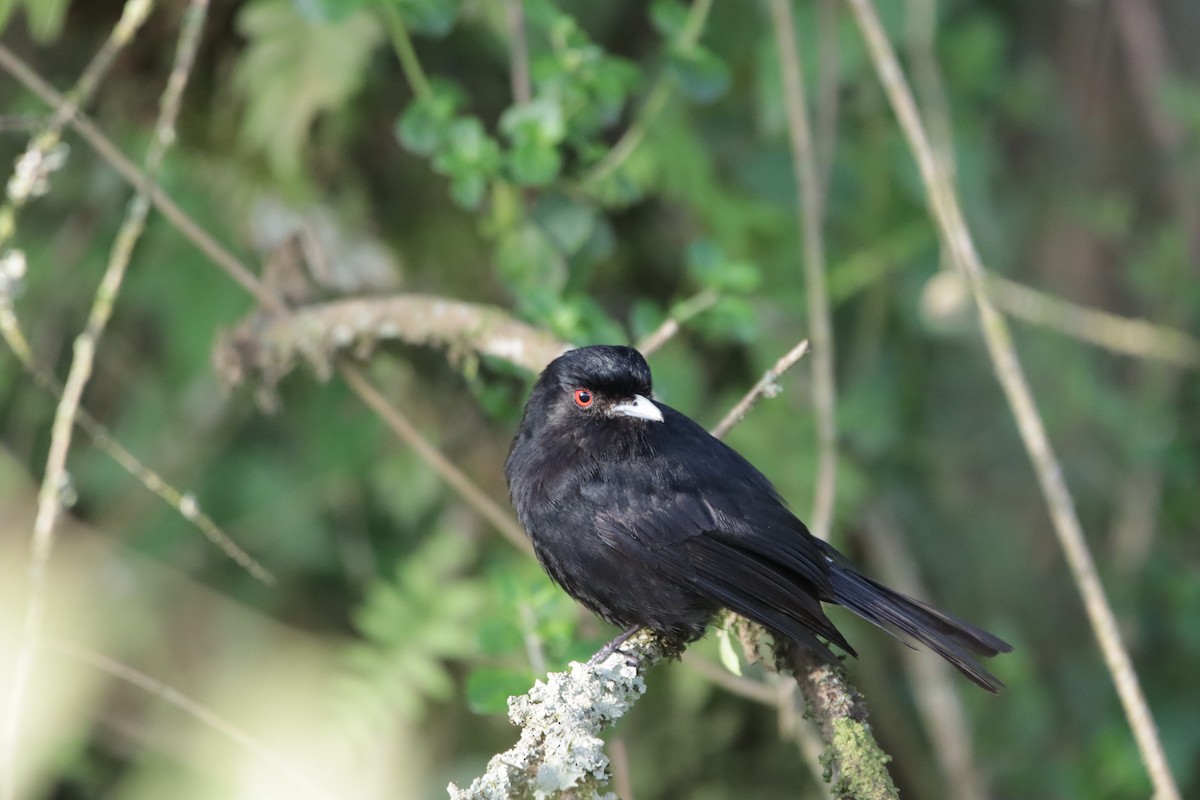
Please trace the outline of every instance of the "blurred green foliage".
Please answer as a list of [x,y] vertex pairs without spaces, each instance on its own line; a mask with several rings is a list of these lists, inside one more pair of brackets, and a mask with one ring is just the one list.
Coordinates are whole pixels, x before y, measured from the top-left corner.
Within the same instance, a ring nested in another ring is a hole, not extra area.
[[[445,0],[253,0],[215,4],[162,185],[200,224],[250,262],[271,261],[281,249],[254,210],[261,199],[332,210],[351,240],[381,238],[401,259],[401,289],[498,304],[572,342],[634,342],[674,315],[685,329],[651,360],[659,398],[712,425],[773,361],[807,333],[793,180],[776,54],[763,4],[524,0],[529,101],[513,99],[512,3]],[[122,638],[121,657],[177,679],[240,668],[266,641],[220,635],[179,663],[169,633],[204,628],[204,607],[180,599],[179,587],[196,584],[327,643],[336,656],[327,696],[295,700],[334,709],[327,725],[363,750],[395,728],[411,731],[429,760],[408,765],[412,796],[440,797],[446,781],[468,779],[511,740],[504,698],[591,651],[614,632],[576,608],[537,568],[480,520],[341,386],[298,373],[283,382],[279,414],[260,414],[246,390],[224,395],[208,365],[214,337],[252,310],[252,301],[158,216],[136,254],[85,401],[125,445],[192,493],[220,524],[280,578],[273,588],[256,583],[81,438],[71,457],[77,517],[118,548],[175,570],[144,592],[164,631]],[[878,575],[861,529],[881,513],[903,537],[936,605],[991,628],[1017,646],[994,667],[1010,688],[996,699],[959,684],[980,769],[997,797],[1114,798],[1145,796],[1150,788],[1060,553],[1010,415],[997,388],[970,313],[931,314],[923,302],[941,265],[921,186],[850,17],[837,3],[797,2],[797,36],[815,105],[836,97],[837,127],[816,125],[827,194],[826,243],[837,347],[841,458],[836,543]],[[1200,65],[1194,47],[1200,16],[1187,2],[1159,7],[1163,52],[1129,52],[1106,5],[1025,3],[939,3],[933,49],[922,52],[910,2],[878,4],[927,112],[945,114],[959,189],[988,266],[1014,279],[1081,303],[1194,332],[1200,320],[1196,186],[1200,186]],[[1186,797],[1200,795],[1199,662],[1200,387],[1193,373],[1116,356],[1046,331],[1018,328],[1017,343]],[[728,694],[683,665],[655,671],[648,694],[622,726],[637,798],[821,796],[770,710]],[[42,362],[63,375],[130,190],[80,142],[44,197],[20,215],[16,241],[30,264],[16,309]],[[492,497],[505,497],[501,466],[531,378],[494,363],[395,345],[374,354],[373,376],[426,434]],[[838,615],[863,658],[853,665],[906,796],[950,798],[893,641]],[[817,460],[804,363],[729,436],[804,514]],[[121,2],[0,2],[5,42],[65,88],[120,14]],[[164,3],[87,109],[128,154],[142,152],[172,49],[179,9]],[[63,736],[76,743],[38,797],[135,796],[144,744],[82,712]],[[54,406],[7,356],[0,357],[0,442],[36,481],[43,465]],[[1169,71],[1151,97],[1129,80],[1128,59],[1159,57]],[[405,25],[429,85],[402,69],[389,19]],[[5,114],[45,114],[9,80],[0,89]],[[5,164],[21,153],[27,138],[19,126],[0,132]],[[729,658],[713,635],[693,649],[715,663]]]

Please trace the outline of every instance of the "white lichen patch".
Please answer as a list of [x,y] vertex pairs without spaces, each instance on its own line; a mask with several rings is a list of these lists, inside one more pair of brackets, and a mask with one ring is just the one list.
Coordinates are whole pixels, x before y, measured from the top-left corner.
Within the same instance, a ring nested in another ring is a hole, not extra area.
[[527,797],[544,800],[571,789],[573,797],[590,800],[615,800],[615,794],[598,792],[608,778],[608,760],[603,751],[604,741],[597,735],[607,725],[624,714],[645,691],[645,683],[638,671],[621,653],[614,653],[597,665],[571,663],[569,671],[550,674],[545,681],[538,681],[527,695],[509,699],[509,719],[523,730],[520,739],[512,749],[492,758],[484,775],[477,779],[464,791],[451,783],[449,790],[452,800],[498,800]]

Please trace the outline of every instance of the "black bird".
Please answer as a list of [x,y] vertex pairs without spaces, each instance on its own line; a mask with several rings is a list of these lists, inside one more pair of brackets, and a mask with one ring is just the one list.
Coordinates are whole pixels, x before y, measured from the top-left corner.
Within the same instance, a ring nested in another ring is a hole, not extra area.
[[836,658],[821,638],[854,655],[854,650],[826,616],[821,603],[836,603],[905,640],[913,639],[930,647],[982,688],[994,693],[1002,684],[976,660],[1012,650],[1005,641],[861,575],[838,551],[815,537],[787,507],[768,479],[744,458],[685,415],[651,399],[651,372],[643,356],[632,347],[594,346],[568,351],[545,368],[534,386],[505,467],[514,506],[544,568],[571,596],[612,624],[629,629],[618,641],[643,626],[682,642],[700,638],[719,607],[729,608],[827,659]]

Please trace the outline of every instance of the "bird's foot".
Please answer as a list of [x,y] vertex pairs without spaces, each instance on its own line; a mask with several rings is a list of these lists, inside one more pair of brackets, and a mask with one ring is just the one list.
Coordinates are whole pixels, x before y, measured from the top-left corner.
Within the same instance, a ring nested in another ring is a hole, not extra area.
[[626,656],[629,661],[632,657],[620,649],[620,646],[636,633],[642,629],[641,626],[633,626],[623,632],[606,644],[589,659],[588,665],[593,666],[602,662],[609,656],[615,652],[620,653]]

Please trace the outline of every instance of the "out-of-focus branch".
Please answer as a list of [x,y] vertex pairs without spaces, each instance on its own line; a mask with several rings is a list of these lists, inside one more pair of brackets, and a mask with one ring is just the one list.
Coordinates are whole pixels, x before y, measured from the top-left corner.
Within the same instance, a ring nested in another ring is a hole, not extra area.
[[420,99],[427,99],[432,96],[432,88],[416,54],[410,35],[396,4],[389,2],[382,2],[378,4],[383,14],[386,27],[405,76],[416,97]]
[[[958,800],[985,800],[989,795],[974,757],[971,729],[959,693],[960,683],[955,679],[953,669],[943,659],[933,659],[910,647],[900,647],[901,654],[914,691],[917,708],[930,739],[933,755],[941,770],[950,796]],[[868,562],[884,583],[905,594],[917,598],[926,596],[916,564],[901,539],[901,535],[880,511],[868,514],[863,530],[866,538]]]
[[414,294],[340,300],[293,309],[284,314],[256,315],[219,340],[214,352],[214,364],[220,378],[233,387],[252,376],[272,387],[302,360],[307,361],[322,379],[328,379],[338,355],[348,350],[366,354],[381,341],[395,340],[411,344],[433,346],[448,350],[452,356],[466,352],[501,359],[535,374],[569,346],[553,336],[517,320],[504,309],[435,296]]
[[1158,800],[1177,800],[1179,793],[1138,678],[1100,579],[1058,462],[1020,364],[1006,320],[994,306],[988,291],[987,275],[959,205],[955,188],[934,154],[899,62],[870,0],[849,0],[873,63],[915,159],[928,195],[931,212],[955,265],[968,280],[980,318],[982,332],[996,375],[1008,400],[1045,497],[1057,536],[1080,592],[1094,632],[1125,711]]
[[[186,213],[134,163],[128,158],[81,112],[76,109],[68,119],[69,125],[115,170],[138,191],[146,194],[160,213],[187,239],[191,242],[215,264],[257,299],[264,307],[279,310],[283,308],[281,300],[261,284],[252,272]],[[67,102],[66,98],[51,86],[27,64],[0,42],[0,66],[45,103],[53,108],[60,108]]]
[[[75,341],[73,357],[52,426],[50,447],[40,490],[31,546],[28,598],[17,655],[0,752],[0,798],[15,799],[15,771],[21,718],[45,611],[47,573],[57,523],[63,507],[63,492],[69,484],[66,463],[83,392],[93,370],[96,347],[108,323],[134,248],[143,231],[150,206],[146,192],[138,190],[130,202],[84,328]],[[208,6],[207,0],[192,0],[186,13],[178,42],[174,64],[160,102],[160,109],[145,160],[145,174],[155,176],[168,149],[175,139],[175,125],[182,95],[189,78]],[[75,111],[57,111],[69,118]]]
[[270,766],[278,775],[280,779],[301,795],[319,800],[330,800],[335,796],[328,793],[310,777],[300,773],[286,761],[266,747],[249,733],[233,724],[207,706],[143,672],[95,651],[68,642],[45,641],[41,649],[77,660],[117,678],[154,696],[200,722]]
[[153,6],[153,0],[127,0],[120,18],[101,47],[81,74],[74,87],[57,103],[52,104],[54,111],[17,162],[17,168],[7,184],[6,200],[0,211],[0,250],[8,242],[15,230],[16,213],[29,199],[45,192],[47,176],[62,160],[53,155],[61,145],[63,127],[83,104],[88,102],[117,55],[133,38],[148,16]]
[[524,9],[524,0],[505,0],[505,13],[509,37],[511,72],[511,82],[514,101],[518,104],[530,103],[532,96],[528,42]]
[[338,366],[342,377],[366,405],[376,412],[394,432],[424,460],[472,507],[487,520],[516,547],[530,553],[531,546],[523,531],[511,515],[483,491],[435,447],[418,432],[415,427],[399,409],[388,402],[374,385],[370,383],[356,366],[343,362]]
[[[76,424],[90,437],[94,444],[145,486],[199,529],[206,538],[258,580],[270,585],[276,582],[275,576],[239,546],[200,507],[193,495],[180,491],[151,468],[143,463],[117,440],[106,427],[81,406],[76,415]],[[63,387],[51,374],[34,362],[32,352],[21,330],[7,294],[0,286],[0,334],[36,384],[46,392],[61,400]]]
[[1006,313],[1032,324],[1051,329],[1080,340],[1115,352],[1143,358],[1168,362],[1194,369],[1200,367],[1200,341],[1180,330],[1155,324],[1141,319],[1123,317],[1106,311],[1085,307],[1000,276],[987,275],[987,290],[997,306]]
[[712,307],[718,300],[717,292],[707,289],[679,303],[672,310],[672,314],[653,331],[636,344],[636,348],[644,355],[648,356],[661,347],[681,330],[682,325],[694,317]]
[[769,0],[772,27],[776,38],[798,198],[797,214],[803,240],[805,286],[811,339],[814,347],[813,392],[817,426],[818,462],[813,511],[808,524],[814,535],[822,539],[828,539],[834,511],[837,464],[836,386],[834,365],[833,338],[826,281],[826,268],[822,227],[824,215],[823,203],[805,97],[804,79],[795,36],[795,27],[790,0]]

